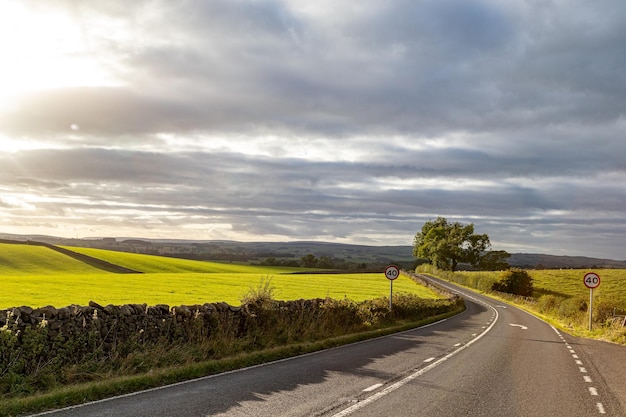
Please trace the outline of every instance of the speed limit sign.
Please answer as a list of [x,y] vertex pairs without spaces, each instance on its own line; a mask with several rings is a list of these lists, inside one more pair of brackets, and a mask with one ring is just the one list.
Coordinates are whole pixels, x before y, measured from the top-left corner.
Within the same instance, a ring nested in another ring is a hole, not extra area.
[[398,267],[394,265],[389,265],[391,266],[386,267],[385,272],[384,272],[387,279],[392,280],[394,280],[399,277],[400,271]]
[[595,273],[591,272],[584,275],[584,285],[588,288],[592,289],[597,288],[600,284],[600,277]]

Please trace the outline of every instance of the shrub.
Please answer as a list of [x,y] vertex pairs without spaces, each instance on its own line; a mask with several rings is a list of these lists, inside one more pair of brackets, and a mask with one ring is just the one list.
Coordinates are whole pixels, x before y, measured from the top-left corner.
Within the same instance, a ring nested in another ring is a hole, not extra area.
[[602,323],[609,322],[614,318],[614,313],[622,311],[622,303],[617,299],[613,297],[599,297],[594,300],[593,305],[593,318],[595,322]]
[[518,269],[511,269],[502,273],[498,281],[492,284],[491,290],[502,292],[523,296],[532,296],[533,290],[533,280],[526,270]]
[[538,311],[544,314],[547,314],[555,312],[559,305],[563,300],[563,298],[559,297],[550,294],[548,295],[544,295],[540,297],[537,302],[537,307]]
[[558,316],[565,318],[575,318],[579,316],[584,312],[588,310],[588,303],[584,298],[576,297],[566,299],[559,305],[558,312]]

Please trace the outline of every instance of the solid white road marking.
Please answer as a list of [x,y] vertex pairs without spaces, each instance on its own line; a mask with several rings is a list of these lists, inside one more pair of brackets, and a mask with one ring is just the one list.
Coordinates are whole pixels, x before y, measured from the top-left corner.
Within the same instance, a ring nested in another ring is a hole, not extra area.
[[382,383],[378,383],[364,389],[363,388],[363,392],[368,392],[373,391],[382,386],[384,385]]
[[591,395],[593,396],[597,396],[598,394],[598,392],[596,388],[594,387],[588,387],[588,389]]

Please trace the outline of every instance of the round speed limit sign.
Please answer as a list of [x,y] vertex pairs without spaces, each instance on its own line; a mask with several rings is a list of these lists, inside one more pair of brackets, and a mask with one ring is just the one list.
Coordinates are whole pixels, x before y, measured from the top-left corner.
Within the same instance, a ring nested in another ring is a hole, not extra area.
[[386,268],[384,272],[387,279],[392,280],[394,280],[399,277],[400,273],[400,271],[398,267],[393,265],[391,265]]
[[584,275],[584,285],[588,288],[592,289],[598,287],[600,284],[600,277],[595,273],[591,272]]

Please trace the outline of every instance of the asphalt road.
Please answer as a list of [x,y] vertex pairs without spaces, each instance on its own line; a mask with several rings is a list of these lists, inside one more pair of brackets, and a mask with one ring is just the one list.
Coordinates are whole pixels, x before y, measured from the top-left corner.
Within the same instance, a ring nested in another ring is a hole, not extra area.
[[624,416],[626,401],[626,348],[606,343],[574,338],[514,307],[456,288],[457,292],[466,298],[467,312],[440,322],[410,331],[272,363],[39,415],[68,416],[169,416],[330,416],[335,417],[358,416],[573,416]]

